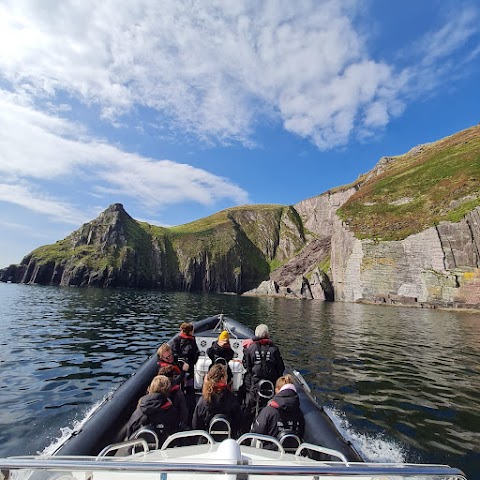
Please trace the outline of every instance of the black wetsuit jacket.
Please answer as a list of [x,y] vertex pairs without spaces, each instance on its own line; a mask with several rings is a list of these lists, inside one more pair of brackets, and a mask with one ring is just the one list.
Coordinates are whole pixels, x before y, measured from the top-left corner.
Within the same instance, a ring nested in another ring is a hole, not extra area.
[[233,359],[234,355],[234,350],[230,347],[225,348],[219,345],[217,341],[207,350],[207,355],[212,361],[214,364],[219,357],[225,359],[226,363]]
[[218,414],[224,414],[230,422],[233,435],[240,429],[242,421],[242,414],[240,405],[237,399],[226,384],[218,384],[218,391],[212,395],[212,401],[208,403],[203,396],[199,399],[194,412],[192,423],[192,429],[208,430],[209,424],[212,418]]
[[187,430],[189,426],[189,413],[187,405],[185,396],[182,390],[180,385],[173,385],[170,391],[169,397],[173,403],[177,410],[179,416],[178,420],[180,430]]
[[172,433],[178,431],[179,415],[179,411],[170,399],[158,393],[144,395],[139,401],[139,405],[132,415],[126,427],[126,434],[128,438],[140,428],[145,426],[151,428],[156,431],[160,438],[165,438]]
[[291,389],[285,389],[276,394],[273,398],[260,413],[254,423],[253,428],[253,432],[272,436],[278,438],[282,431],[289,430],[296,434],[302,439],[304,434],[305,426],[304,416],[300,408],[299,398],[296,392]]
[[212,361],[210,368],[216,363],[219,358],[223,358],[225,360],[227,367],[228,382],[232,381],[233,374],[228,364],[229,361],[233,359],[235,353],[231,347],[225,348],[219,345],[217,341],[206,351],[207,355]]
[[[243,362],[246,370],[245,378],[244,382],[247,389],[255,388],[261,379],[266,379],[272,381],[275,385],[275,381],[283,374],[285,367],[282,357],[279,350],[270,339],[263,338],[261,339],[254,337],[253,342],[249,347],[245,349]],[[266,358],[262,366],[261,353],[263,352]],[[261,372],[265,366],[269,373]]]
[[172,344],[172,349],[175,359],[177,362],[181,359],[185,359],[189,366],[189,371],[190,379],[194,380],[193,379],[194,371],[194,367],[198,359],[199,355],[199,350],[194,336],[192,336],[181,333],[173,339]]

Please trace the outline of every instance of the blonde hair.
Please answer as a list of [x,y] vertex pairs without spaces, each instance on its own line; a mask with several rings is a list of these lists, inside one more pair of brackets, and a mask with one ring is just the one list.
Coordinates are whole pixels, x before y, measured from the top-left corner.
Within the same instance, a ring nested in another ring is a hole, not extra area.
[[155,393],[159,393],[166,397],[169,394],[171,386],[171,382],[169,378],[164,375],[158,375],[153,378],[147,390],[149,394]]
[[169,351],[173,351],[171,346],[167,343],[164,343],[158,348],[157,353],[158,357],[161,359],[166,352]]
[[220,364],[215,364],[207,373],[205,377],[202,390],[202,395],[209,404],[211,402],[212,396],[215,392],[217,384],[222,381],[222,379],[226,381],[227,375],[227,370],[225,366]]
[[278,392],[284,385],[288,384],[292,384],[294,383],[294,379],[292,375],[291,374],[287,374],[278,378],[275,385],[275,392],[278,393]]
[[193,332],[194,328],[193,324],[187,322],[183,322],[180,326],[180,329],[183,333],[187,335],[191,335]]

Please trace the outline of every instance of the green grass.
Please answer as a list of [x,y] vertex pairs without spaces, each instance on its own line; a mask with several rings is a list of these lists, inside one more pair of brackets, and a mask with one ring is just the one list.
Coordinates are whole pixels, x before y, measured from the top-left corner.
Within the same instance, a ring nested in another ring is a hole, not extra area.
[[250,211],[259,213],[262,212],[275,211],[284,207],[278,205],[243,205],[245,206],[235,207],[223,210],[210,216],[185,224],[168,228],[168,232],[174,235],[193,234],[204,232],[208,233],[208,232],[222,224],[231,222],[230,217],[233,214],[238,213],[242,213]]
[[[480,204],[480,127],[476,126],[457,134],[424,147],[421,153],[416,155],[409,153],[398,157],[388,166],[383,174],[368,181],[338,210],[339,217],[348,224],[358,238],[369,238],[379,240],[401,240],[412,234],[419,232],[442,221],[458,221],[467,213]],[[407,202],[401,204],[402,199]]]

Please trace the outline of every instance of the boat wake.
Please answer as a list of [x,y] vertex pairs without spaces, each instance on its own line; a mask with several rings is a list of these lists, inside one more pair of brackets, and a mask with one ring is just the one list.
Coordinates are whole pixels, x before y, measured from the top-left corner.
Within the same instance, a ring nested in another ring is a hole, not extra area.
[[73,425],[70,427],[62,427],[60,430],[60,436],[52,441],[53,442],[37,454],[43,457],[47,457],[53,455],[68,438],[75,432],[81,429],[82,427],[87,421],[102,404],[105,400],[111,396],[111,392],[106,395],[100,400],[92,406],[80,420],[76,419],[73,420]]
[[385,435],[372,436],[356,432],[348,421],[344,413],[334,408],[326,407],[324,409],[344,438],[352,443],[355,448],[363,459],[368,462],[383,463],[387,462],[400,463],[406,463],[407,453],[404,446],[396,442],[392,439],[388,439]]

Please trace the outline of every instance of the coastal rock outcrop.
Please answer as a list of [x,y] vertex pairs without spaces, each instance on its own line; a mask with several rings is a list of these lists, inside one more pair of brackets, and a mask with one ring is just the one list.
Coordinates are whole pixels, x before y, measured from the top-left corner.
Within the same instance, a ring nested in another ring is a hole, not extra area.
[[341,301],[413,305],[429,308],[442,307],[471,308],[480,308],[480,271],[479,267],[480,227],[480,208],[478,207],[458,223],[443,222],[422,232],[412,235],[401,241],[389,241],[379,242],[356,239],[350,230],[340,221],[336,222],[332,243],[332,256],[331,271],[336,299]]
[[75,286],[148,288],[169,290],[241,293],[254,287],[267,278],[270,270],[269,262],[283,263],[292,253],[301,249],[306,243],[298,216],[292,207],[275,206],[232,208],[201,221],[172,229],[157,227],[136,221],[128,215],[121,204],[113,204],[93,221],[85,224],[66,238],[53,245],[41,247],[25,257],[19,265],[12,265],[0,271],[0,280],[22,283],[69,286]]

